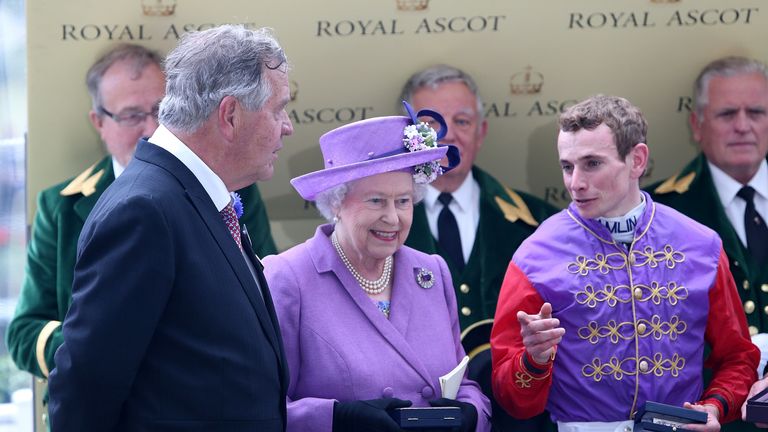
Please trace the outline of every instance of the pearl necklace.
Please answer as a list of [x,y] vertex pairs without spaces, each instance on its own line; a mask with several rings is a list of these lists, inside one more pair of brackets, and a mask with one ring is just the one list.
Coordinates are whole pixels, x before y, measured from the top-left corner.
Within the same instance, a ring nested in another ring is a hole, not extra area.
[[342,261],[364,291],[371,295],[376,295],[382,293],[389,284],[392,271],[392,256],[388,256],[385,260],[382,276],[376,280],[369,280],[365,278],[354,268],[342,249],[336,235],[335,230],[331,237],[332,243]]

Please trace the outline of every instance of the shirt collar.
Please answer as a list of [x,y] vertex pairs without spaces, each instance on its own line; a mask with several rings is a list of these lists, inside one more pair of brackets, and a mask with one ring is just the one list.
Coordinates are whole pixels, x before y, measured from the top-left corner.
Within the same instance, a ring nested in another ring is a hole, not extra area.
[[217,210],[220,211],[230,203],[231,199],[230,195],[223,181],[197,155],[169,130],[161,124],[148,141],[168,151],[181,161],[193,174],[202,185],[211,198],[215,205]]
[[[476,183],[474,180],[473,174],[471,170],[457,190],[451,193],[453,199],[461,210],[465,210],[465,211],[471,207],[475,193],[474,187]],[[424,201],[426,206],[431,209],[438,205],[438,198],[441,192],[432,186],[428,185]],[[477,195],[479,195],[479,186],[478,188]]]
[[118,162],[116,158],[112,157],[112,161],[114,176],[115,179],[119,177],[123,172],[125,170],[125,166],[124,166]]
[[[722,170],[707,160],[707,163],[712,174],[712,179],[723,206],[727,207],[735,199],[736,195],[743,186],[742,184],[734,179]],[[747,184],[754,188],[757,194],[768,200],[768,163],[763,159],[757,172]]]

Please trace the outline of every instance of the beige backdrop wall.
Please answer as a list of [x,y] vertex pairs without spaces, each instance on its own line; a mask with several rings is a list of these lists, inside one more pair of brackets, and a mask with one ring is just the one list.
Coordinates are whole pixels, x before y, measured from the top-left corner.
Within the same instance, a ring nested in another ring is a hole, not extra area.
[[86,116],[90,105],[84,83],[84,73],[100,52],[117,41],[139,42],[167,53],[184,32],[224,23],[244,23],[252,27],[272,26],[290,58],[294,99],[288,108],[295,127],[294,135],[286,139],[272,181],[260,185],[268,206],[274,234],[281,250],[308,238],[320,220],[312,207],[300,199],[287,182],[290,178],[322,167],[317,140],[322,133],[349,121],[398,112],[397,98],[402,82],[417,69],[442,61],[463,68],[478,79],[489,119],[489,136],[477,163],[511,186],[532,192],[561,207],[568,203],[561,182],[555,151],[556,115],[574,101],[596,93],[617,94],[628,98],[644,110],[650,122],[649,142],[653,159],[649,181],[671,175],[697,152],[690,140],[687,120],[692,81],[701,67],[714,58],[729,54],[748,55],[767,61],[768,17],[764,0],[678,0],[548,0],[537,2],[518,0],[343,0],[276,2],[186,0],[34,0],[28,2],[29,68],[29,151],[28,188],[31,217],[39,190],[78,173],[99,159],[104,151]]

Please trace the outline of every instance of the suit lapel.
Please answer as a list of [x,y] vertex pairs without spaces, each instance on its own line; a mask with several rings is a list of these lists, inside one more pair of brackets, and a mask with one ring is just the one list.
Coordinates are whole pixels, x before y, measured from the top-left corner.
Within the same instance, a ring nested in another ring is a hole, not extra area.
[[[265,331],[268,335],[273,348],[280,354],[281,366],[284,373],[284,378],[288,378],[288,372],[282,345],[279,325],[271,295],[266,279],[263,272],[264,267],[260,259],[253,251],[253,246],[246,225],[241,225],[241,239],[244,251],[254,267],[258,284],[261,288],[261,295],[269,317],[271,326],[268,332],[265,327]],[[260,299],[251,299],[252,303]]]
[[[419,373],[426,381],[430,383],[431,377],[420,357],[412,348],[406,337],[412,320],[419,320],[418,313],[421,307],[428,307],[428,305],[414,305],[416,298],[413,291],[423,289],[416,283],[416,276],[421,267],[416,265],[420,262],[407,248],[402,247],[394,256],[394,274],[391,301],[390,328],[396,330],[385,335],[394,348],[403,356],[411,367]],[[429,268],[437,278],[438,268]],[[431,289],[440,290],[436,280],[434,285]]]
[[[281,355],[276,328],[273,324],[273,315],[267,309],[266,296],[262,297],[257,290],[259,289],[237,245],[233,240],[229,231],[206,193],[203,189],[204,197],[193,195],[188,188],[187,192],[211,234],[212,234],[240,283],[240,285],[254,310],[262,327],[278,357]],[[266,287],[266,282],[263,277],[263,273],[259,262],[254,260],[254,267],[260,282]]]

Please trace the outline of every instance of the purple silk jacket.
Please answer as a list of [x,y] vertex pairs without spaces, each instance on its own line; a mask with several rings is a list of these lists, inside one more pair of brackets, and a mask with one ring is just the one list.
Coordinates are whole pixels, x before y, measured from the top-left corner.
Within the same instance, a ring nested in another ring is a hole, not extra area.
[[[278,255],[264,258],[264,272],[271,290],[281,329],[290,376],[288,395],[288,431],[332,431],[333,402],[393,397],[412,401],[414,406],[429,406],[428,401],[442,397],[438,378],[453,369],[465,355],[461,344],[455,295],[447,264],[437,255],[427,255],[403,245],[394,256],[394,269],[390,319],[386,318],[360,287],[344,265],[330,241],[332,225],[321,225],[311,239]],[[475,382],[464,379],[456,399],[474,404],[478,413],[477,431],[489,431],[490,404]],[[417,275],[422,267],[432,272],[434,285],[426,289],[417,282]]]
[[721,247],[720,238],[710,229],[665,206],[655,203],[645,194],[647,205],[635,228],[635,241],[630,251],[614,243],[609,230],[595,219],[582,219],[573,206],[549,219],[518,250],[513,259],[545,301],[552,304],[553,314],[567,330],[556,354],[547,408],[555,421],[624,421],[648,400],[680,406],[686,401],[694,402],[701,398],[704,338],[709,307],[709,290],[714,284]]

